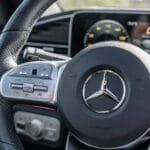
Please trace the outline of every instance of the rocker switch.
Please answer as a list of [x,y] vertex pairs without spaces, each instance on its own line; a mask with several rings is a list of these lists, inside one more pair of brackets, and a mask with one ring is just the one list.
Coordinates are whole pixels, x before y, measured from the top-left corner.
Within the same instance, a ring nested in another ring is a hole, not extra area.
[[22,90],[23,88],[23,84],[19,84],[13,83],[9,86],[13,89],[18,89]]
[[23,86],[23,92],[33,93],[34,91],[34,84],[26,83],[24,83]]

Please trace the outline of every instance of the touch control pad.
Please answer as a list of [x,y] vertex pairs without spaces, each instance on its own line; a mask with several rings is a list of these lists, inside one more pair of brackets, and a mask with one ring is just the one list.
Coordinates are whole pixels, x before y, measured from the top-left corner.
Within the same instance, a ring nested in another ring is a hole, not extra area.
[[44,86],[36,85],[28,83],[20,84],[12,83],[11,86],[12,89],[19,89],[24,91],[25,92],[33,93],[35,91],[42,91],[45,92],[43,91],[47,92],[48,90],[48,86]]
[[57,86],[60,76],[64,68],[66,62],[62,61],[64,62],[33,62],[24,64],[17,67],[11,70],[4,75],[1,80],[1,86],[0,91],[2,96],[9,99],[27,101],[25,100],[35,101],[44,102],[56,105],[55,93],[56,95]]

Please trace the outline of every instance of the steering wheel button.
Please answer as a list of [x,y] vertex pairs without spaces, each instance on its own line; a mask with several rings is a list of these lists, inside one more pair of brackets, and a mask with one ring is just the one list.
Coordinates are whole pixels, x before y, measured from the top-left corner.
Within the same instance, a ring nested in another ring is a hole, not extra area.
[[18,128],[18,129],[23,130],[25,129],[25,122],[18,121],[16,124]]
[[23,84],[20,84],[12,83],[10,87],[13,89],[23,89]]
[[27,123],[27,129],[26,129],[29,134],[31,137],[32,138],[37,138],[41,139],[42,138],[44,126],[41,120],[37,119],[33,119],[33,120],[30,121],[32,122]]
[[53,137],[55,135],[55,131],[51,130],[47,130],[46,136],[49,137]]
[[55,133],[57,133],[56,129],[46,129],[44,139],[47,140],[56,142],[59,138],[60,137],[56,135],[58,134]]
[[27,75],[27,72],[23,71],[25,72],[21,71],[18,73],[21,75]]
[[35,85],[34,88],[35,91],[40,91],[47,92],[48,91],[48,87],[46,86],[39,86]]
[[34,92],[34,84],[26,83],[24,83],[23,88],[23,92],[27,92],[32,93]]

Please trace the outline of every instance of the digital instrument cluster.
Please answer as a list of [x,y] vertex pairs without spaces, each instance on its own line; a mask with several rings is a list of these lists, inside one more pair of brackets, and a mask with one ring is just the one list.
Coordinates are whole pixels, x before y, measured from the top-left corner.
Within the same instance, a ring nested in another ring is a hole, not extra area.
[[118,22],[111,20],[102,20],[104,21],[99,21],[94,24],[87,32],[84,39],[84,46],[87,47],[98,42],[113,40],[122,41],[128,42],[130,37],[129,37],[128,33],[124,27]]
[[104,10],[100,12],[95,11],[79,12],[74,15],[72,19],[71,26],[70,48],[70,55],[73,56],[78,53],[78,52],[84,48],[92,45],[99,42],[108,41],[118,41],[127,42],[131,43],[140,47],[149,53],[150,53],[150,15],[146,12],[144,13],[132,11],[119,11],[121,10],[115,11],[110,10],[104,11]]

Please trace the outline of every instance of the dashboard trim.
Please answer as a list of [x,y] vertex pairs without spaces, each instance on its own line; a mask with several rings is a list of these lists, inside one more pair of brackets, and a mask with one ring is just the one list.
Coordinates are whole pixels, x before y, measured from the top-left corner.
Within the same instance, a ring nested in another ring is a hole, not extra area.
[[60,48],[68,49],[69,46],[68,45],[58,44],[49,44],[43,43],[37,42],[39,43],[35,42],[27,42],[27,44],[25,45],[32,46],[38,46],[47,47]]
[[49,18],[44,20],[39,21],[35,26],[43,25],[44,24],[52,22],[61,20],[66,19],[70,19],[72,17],[72,13],[71,15],[66,15],[53,18]]

